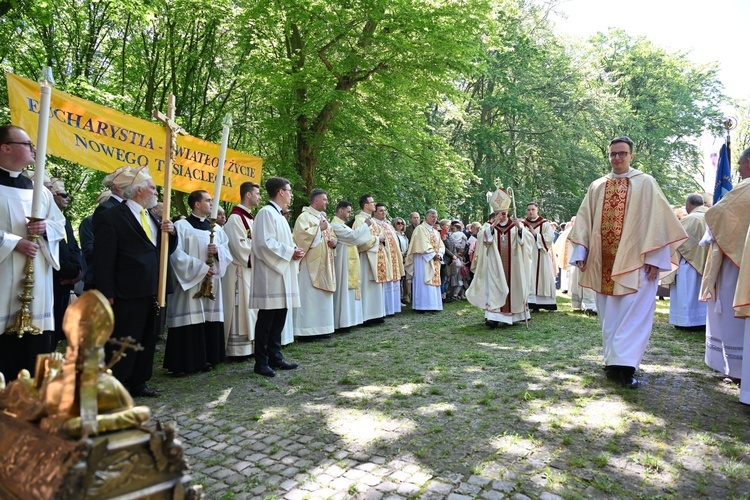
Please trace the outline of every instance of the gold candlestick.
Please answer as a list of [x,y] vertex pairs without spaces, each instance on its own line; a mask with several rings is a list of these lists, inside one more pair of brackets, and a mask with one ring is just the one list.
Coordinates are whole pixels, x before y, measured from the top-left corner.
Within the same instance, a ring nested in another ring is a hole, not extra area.
[[[21,307],[17,313],[13,325],[7,328],[5,332],[7,334],[15,333],[19,339],[25,334],[38,335],[42,333],[40,329],[33,325],[33,319],[31,309],[31,304],[33,300],[32,292],[34,287],[34,258],[27,256],[24,272],[25,276],[22,285],[22,291],[18,298],[21,303]],[[36,244],[39,238],[38,234],[28,233],[27,239]],[[32,217],[27,217],[30,223],[41,221],[43,219]]]
[[[205,297],[215,301],[216,298],[213,292],[213,276],[209,276],[207,275],[202,282],[200,290],[192,297],[195,299]],[[216,223],[216,219],[214,218],[209,219],[211,223],[210,234],[210,240],[209,244],[214,244],[214,234]],[[206,262],[206,264],[212,267],[214,263],[214,255],[209,252]]]

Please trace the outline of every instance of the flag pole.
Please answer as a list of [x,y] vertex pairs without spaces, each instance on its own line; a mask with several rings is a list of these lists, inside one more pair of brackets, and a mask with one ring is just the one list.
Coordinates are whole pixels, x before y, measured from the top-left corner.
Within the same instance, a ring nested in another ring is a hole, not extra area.
[[725,117],[723,122],[723,126],[726,132],[726,136],[725,143],[727,147],[727,157],[729,161],[731,167],[731,136],[730,131],[735,128],[737,124],[737,120],[733,117]]

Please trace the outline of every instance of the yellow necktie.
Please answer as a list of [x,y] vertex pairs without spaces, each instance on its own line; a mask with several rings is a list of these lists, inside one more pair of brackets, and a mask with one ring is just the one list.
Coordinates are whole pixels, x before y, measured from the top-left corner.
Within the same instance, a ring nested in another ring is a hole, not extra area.
[[148,237],[153,244],[154,242],[151,229],[148,221],[146,211],[145,209],[142,209],[140,213],[140,222],[143,229]]

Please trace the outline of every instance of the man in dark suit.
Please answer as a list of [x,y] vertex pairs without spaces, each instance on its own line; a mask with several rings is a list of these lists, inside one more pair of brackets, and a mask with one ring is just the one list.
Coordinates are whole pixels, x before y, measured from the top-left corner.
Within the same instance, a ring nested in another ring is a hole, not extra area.
[[[130,351],[112,369],[114,375],[123,383],[133,396],[155,397],[160,394],[146,386],[146,382],[151,378],[157,333],[157,307],[156,298],[158,282],[161,238],[160,231],[169,232],[169,253],[176,249],[177,239],[173,223],[168,219],[159,224],[147,210],[156,204],[156,187],[146,167],[124,169],[116,175],[113,182],[121,191],[126,201],[102,212],[94,218],[94,262],[96,270],[95,279],[96,288],[107,297],[114,310],[115,325],[112,337],[119,340],[130,335],[143,347],[143,351]],[[108,361],[116,348],[108,344],[106,348]]]
[[[97,206],[93,214],[83,220],[79,231],[79,235],[81,239],[81,245],[86,266],[84,281],[84,290],[95,289],[95,280],[93,252],[93,244],[89,245],[84,241],[89,235],[93,241],[93,233],[94,219],[98,217],[102,212],[108,209],[119,205],[124,201],[121,190],[113,184],[113,179],[122,171],[131,167],[123,166],[110,173],[102,179],[102,183],[105,189],[97,199]],[[89,230],[91,234],[86,234]]]

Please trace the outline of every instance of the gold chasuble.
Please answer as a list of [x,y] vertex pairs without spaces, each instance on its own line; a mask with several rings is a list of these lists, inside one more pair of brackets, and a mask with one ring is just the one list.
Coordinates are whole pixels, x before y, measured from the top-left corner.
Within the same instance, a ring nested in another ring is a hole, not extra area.
[[[433,228],[429,227],[426,223],[422,223],[413,231],[408,250],[406,260],[406,270],[413,269],[414,263],[414,255],[428,254],[431,253],[442,254],[446,251],[444,245],[437,231]],[[441,286],[440,269],[440,261],[433,259],[424,263],[425,269],[425,284],[432,286]]]
[[[693,209],[691,213],[682,218],[680,222],[690,239],[684,241],[676,250],[698,274],[703,276],[709,246],[700,246],[699,243],[703,237],[706,229],[705,214],[708,208],[701,206]],[[667,286],[675,283],[676,271],[660,281],[663,286]]]
[[[346,245],[347,253],[347,275],[347,288],[350,290],[355,290],[355,297],[358,301],[361,299],[360,276],[360,266],[359,253],[356,247],[352,245]],[[331,222],[333,224],[338,224],[343,226],[347,223],[336,216],[335,215]],[[334,236],[336,236],[334,229]]]
[[737,285],[735,293],[733,306],[735,310],[735,317],[750,317],[750,231],[748,231],[744,246],[744,250],[741,262]]
[[[309,206],[303,208],[302,212],[295,222],[293,235],[295,243],[305,251],[305,259],[313,287],[317,289],[329,292],[334,292],[336,288],[336,281],[334,269],[334,253],[327,243],[329,237],[328,230],[321,233],[319,224],[325,215]],[[319,235],[320,240],[316,246],[312,246]]]
[[[616,176],[611,173],[593,182],[590,186],[576,217],[576,222],[569,237],[572,243],[585,247],[588,251],[585,270],[581,273],[579,282],[581,286],[592,289],[601,294],[617,296],[635,293],[640,287],[640,270],[644,265],[645,255],[669,245],[672,258],[672,270],[662,274],[666,276],[678,266],[674,252],[681,242],[687,239],[687,235],[655,180],[650,176],[632,168],[623,176]],[[651,212],[645,217],[636,217],[637,210],[629,211],[630,207],[650,207]]]
[[389,223],[382,221],[377,221],[380,225],[382,230],[386,236],[385,244],[386,268],[386,281],[392,282],[399,281],[404,274],[404,267],[403,260],[399,244],[397,240],[395,229]]
[[750,177],[743,180],[723,197],[718,203],[706,211],[705,216],[706,224],[712,235],[714,240],[707,258],[701,286],[701,300],[706,300],[713,295],[721,266],[724,258],[729,259],[735,266],[740,267],[745,249],[745,243],[750,224]]
[[[374,243],[370,242],[357,247],[360,254],[364,254],[368,260],[371,268],[372,275],[375,279],[376,283],[383,283],[387,281],[386,270],[386,258],[384,245],[380,244],[379,237],[382,231],[381,227],[375,221],[369,226],[371,234],[374,236]],[[353,228],[355,230],[359,228],[364,222],[366,218],[371,218],[371,215],[364,212],[359,212],[355,217]],[[378,245],[377,253],[368,251],[373,247],[373,244]]]

